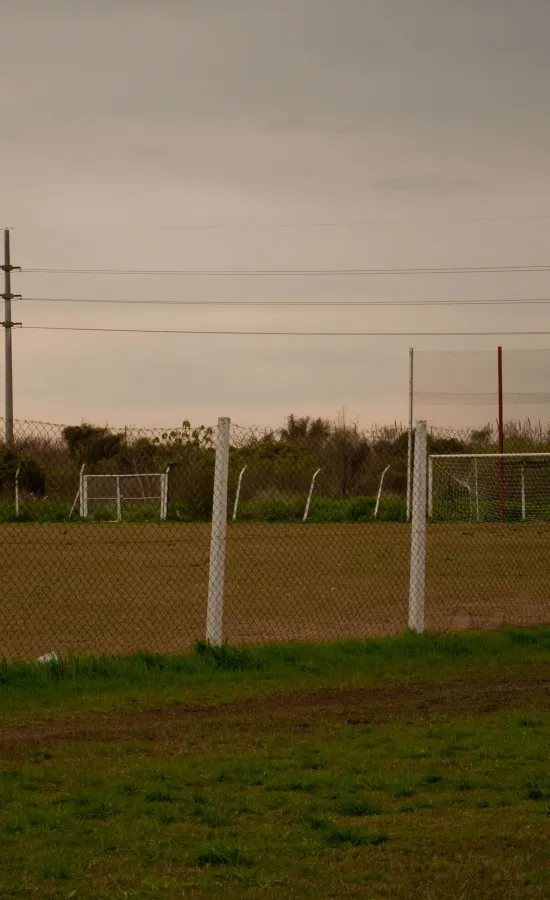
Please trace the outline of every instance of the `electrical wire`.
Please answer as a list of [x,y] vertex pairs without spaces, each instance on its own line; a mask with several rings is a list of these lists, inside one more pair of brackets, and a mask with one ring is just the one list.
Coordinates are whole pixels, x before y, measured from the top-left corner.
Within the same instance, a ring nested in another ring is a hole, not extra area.
[[472,300],[465,299],[447,300],[420,300],[398,301],[363,300],[359,301],[322,301],[314,300],[310,301],[292,300],[272,301],[254,300],[250,301],[232,300],[203,300],[131,299],[127,300],[94,298],[26,297],[22,297],[25,302],[52,303],[63,303],[117,305],[180,306],[250,307],[268,307],[272,308],[301,307],[380,307],[384,308],[399,307],[424,307],[515,305],[542,305],[550,303],[550,298],[529,298]]
[[216,270],[158,269],[154,270],[112,269],[22,268],[21,273],[26,274],[87,275],[104,275],[135,276],[153,275],[170,276],[212,276],[216,277],[247,276],[347,276],[418,275],[483,274],[497,274],[543,272],[550,272],[550,265],[522,265],[524,266],[449,267],[368,269],[364,268],[322,269],[300,269]]
[[23,330],[34,330],[68,332],[126,333],[151,334],[205,335],[238,336],[315,337],[396,337],[487,336],[543,336],[550,335],[550,331],[531,330],[527,331],[503,331],[499,330],[479,331],[402,331],[398,332],[376,331],[351,331],[345,332],[323,331],[254,331],[232,330],[199,330],[123,328],[31,325],[22,325]]
[[513,215],[460,217],[428,220],[424,219],[392,219],[370,220],[316,221],[311,221],[291,223],[285,222],[231,223],[187,223],[170,225],[164,224],[147,225],[146,228],[161,230],[204,230],[259,229],[310,229],[363,227],[392,225],[392,226],[457,224],[526,221],[550,221],[550,215],[542,214],[540,215]]
[[[266,229],[303,229],[348,228],[379,226],[429,226],[433,225],[505,222],[541,222],[550,221],[550,214],[543,214],[471,216],[459,216],[447,218],[431,219],[365,219],[343,220],[315,220],[291,222],[270,222],[266,221],[252,222],[195,222],[169,224],[163,223],[146,223],[140,226],[133,224],[120,226],[153,230],[243,230]],[[69,225],[46,223],[42,225],[21,225],[22,228],[45,229],[60,228],[95,228],[95,225]]]

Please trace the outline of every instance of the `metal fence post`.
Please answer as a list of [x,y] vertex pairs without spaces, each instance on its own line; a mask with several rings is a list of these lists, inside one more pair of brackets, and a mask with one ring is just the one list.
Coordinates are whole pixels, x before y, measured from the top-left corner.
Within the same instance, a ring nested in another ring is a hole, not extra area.
[[120,476],[116,475],[116,499],[117,521],[120,522],[121,520],[121,497],[120,480]]
[[430,456],[428,460],[428,518],[431,520],[433,517],[433,458]]
[[233,510],[232,518],[236,522],[239,503],[241,489],[243,476],[247,468],[247,465],[245,465],[240,472],[238,477],[238,481]]
[[373,517],[377,518],[378,514],[383,485],[384,479],[386,473],[390,468],[389,464],[383,471],[380,480],[377,495],[374,513]]
[[206,630],[206,641],[216,646],[221,646],[223,638],[223,612],[224,600],[227,511],[228,479],[230,435],[230,418],[218,418],[213,498],[209,578]]
[[81,517],[86,518],[88,517],[88,476],[84,474],[84,466],[82,466],[81,473]]
[[308,518],[310,506],[312,498],[315,482],[318,475],[321,471],[319,467],[313,475],[307,499],[306,504],[305,510],[303,516],[304,523]]
[[426,558],[426,474],[427,452],[427,426],[425,421],[417,421],[415,428],[412,503],[410,575],[409,608],[409,629],[422,634],[424,629]]
[[168,508],[168,481],[170,469],[170,465],[168,465],[166,471],[160,475],[161,487],[161,506],[160,517],[164,522],[167,518]]
[[21,466],[18,466],[15,475],[15,514],[17,518],[20,512],[19,495],[19,478]]

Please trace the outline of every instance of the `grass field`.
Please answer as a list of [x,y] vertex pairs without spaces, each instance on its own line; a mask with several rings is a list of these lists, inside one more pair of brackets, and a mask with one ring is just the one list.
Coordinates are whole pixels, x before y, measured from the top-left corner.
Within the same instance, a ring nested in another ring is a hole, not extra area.
[[[210,535],[208,524],[36,524],[0,524],[0,655],[10,658],[32,658],[49,651],[115,653],[144,649],[162,652],[181,652],[204,636]],[[402,633],[407,623],[410,530],[400,523],[350,524],[239,524],[228,528],[228,557],[224,633],[232,644],[283,640],[325,640]],[[511,524],[443,524],[429,526],[426,617],[427,627],[434,630],[507,624],[525,625],[550,621],[550,526]]]
[[43,666],[17,664],[0,666],[0,836],[0,897],[96,900],[217,898],[409,900],[416,895],[431,900],[511,900],[550,897],[550,775],[547,762],[550,733],[550,629],[434,637],[407,637],[344,644],[279,646],[245,650],[200,648],[188,657],[139,656]]

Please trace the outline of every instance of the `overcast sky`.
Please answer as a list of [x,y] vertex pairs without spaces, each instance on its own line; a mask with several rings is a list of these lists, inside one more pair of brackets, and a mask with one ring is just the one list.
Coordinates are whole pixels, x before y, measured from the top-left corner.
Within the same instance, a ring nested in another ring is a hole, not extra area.
[[[12,262],[26,268],[243,269],[418,267],[547,264],[550,258],[550,195],[550,2],[544,0],[135,0],[0,0],[2,51],[0,55],[0,224],[12,227]],[[86,420],[156,426],[175,425],[185,418],[208,423],[225,414],[244,424],[278,425],[288,412],[333,416],[342,405],[365,426],[407,417],[407,347],[468,349],[497,346],[499,338],[252,337],[78,333],[21,330],[14,334],[16,417],[65,423]],[[415,300],[550,297],[550,274],[357,277],[227,277],[48,275],[15,274],[12,289],[27,298],[250,300]],[[24,299],[15,305],[14,318],[26,324],[183,329],[401,331],[513,329],[550,330],[550,306],[434,309],[217,308],[50,304]],[[550,337],[502,337],[504,347],[546,347]]]

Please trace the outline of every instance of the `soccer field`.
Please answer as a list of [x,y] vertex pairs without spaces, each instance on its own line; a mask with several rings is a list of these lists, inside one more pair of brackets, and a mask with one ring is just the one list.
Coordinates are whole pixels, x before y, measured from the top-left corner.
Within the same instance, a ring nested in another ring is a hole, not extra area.
[[[189,648],[196,639],[204,639],[208,580],[210,527],[202,524],[4,524],[0,526],[0,656],[30,658],[46,652],[117,653],[141,649],[175,653]],[[331,639],[400,633],[407,628],[410,528],[400,523],[352,524],[239,524],[228,527],[226,595],[224,617],[224,637],[231,643]],[[428,527],[426,623],[428,629],[487,627],[503,624],[526,625],[550,620],[550,526],[511,524],[441,524]]]

